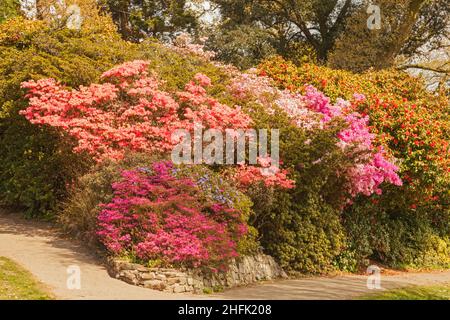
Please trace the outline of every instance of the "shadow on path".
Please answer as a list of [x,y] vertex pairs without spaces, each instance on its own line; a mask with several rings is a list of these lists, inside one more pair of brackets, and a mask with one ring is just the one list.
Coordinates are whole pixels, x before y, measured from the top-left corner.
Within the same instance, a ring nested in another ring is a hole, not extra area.
[[[62,299],[244,299],[351,299],[372,292],[366,285],[367,277],[362,275],[348,275],[332,277],[313,277],[291,280],[283,280],[261,283],[246,287],[230,289],[222,293],[207,295],[170,294],[134,286],[110,277],[102,263],[102,259],[95,255],[79,242],[65,238],[52,224],[33,220],[26,220],[15,214],[10,214],[0,210],[0,256],[5,256],[14,260],[23,266],[36,276],[40,281],[50,287],[56,297]],[[386,289],[390,289],[412,285],[431,285],[445,283],[450,283],[450,270],[440,272],[422,273],[404,273],[396,275],[382,275],[381,286]],[[80,267],[82,288],[78,290],[69,290],[66,285],[68,277],[67,268],[73,265]]]

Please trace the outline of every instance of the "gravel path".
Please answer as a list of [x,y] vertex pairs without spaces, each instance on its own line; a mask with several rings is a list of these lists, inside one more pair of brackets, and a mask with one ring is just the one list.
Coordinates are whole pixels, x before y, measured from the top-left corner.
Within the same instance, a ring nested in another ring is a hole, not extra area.
[[[58,299],[206,299],[350,299],[369,292],[366,286],[367,277],[363,276],[351,275],[332,277],[313,277],[301,279],[267,282],[247,287],[231,289],[219,294],[205,295],[171,294],[133,286],[110,277],[100,261],[85,248],[77,242],[62,238],[56,229],[49,224],[35,221],[25,220],[13,214],[8,214],[0,211],[0,256],[8,257],[19,263],[32,273],[51,290]],[[450,270],[430,273],[403,273],[395,275],[381,276],[381,286],[386,289],[402,287],[409,285],[428,285],[444,283],[450,283]],[[66,285],[68,277],[67,268],[74,265],[79,266],[81,273],[81,290],[69,290]]]

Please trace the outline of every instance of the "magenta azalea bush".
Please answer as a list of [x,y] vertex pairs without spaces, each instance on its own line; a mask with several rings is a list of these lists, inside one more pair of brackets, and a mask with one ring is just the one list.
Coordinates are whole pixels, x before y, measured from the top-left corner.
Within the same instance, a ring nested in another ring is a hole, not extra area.
[[201,189],[198,183],[189,178],[177,177],[175,168],[171,162],[155,162],[151,168],[141,168],[122,172],[122,180],[113,184],[114,196],[111,202],[102,205],[102,210],[98,217],[98,236],[109,251],[117,255],[131,255],[143,261],[158,261],[163,265],[169,265],[221,267],[229,259],[237,256],[237,243],[248,231],[241,212],[231,207],[228,203],[200,197]]

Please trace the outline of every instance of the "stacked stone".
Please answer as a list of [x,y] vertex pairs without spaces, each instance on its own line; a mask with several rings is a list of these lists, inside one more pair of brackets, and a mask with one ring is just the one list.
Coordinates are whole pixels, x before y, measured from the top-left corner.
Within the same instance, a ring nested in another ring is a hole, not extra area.
[[231,261],[226,272],[213,272],[201,269],[188,269],[150,268],[137,264],[117,259],[110,259],[108,263],[108,269],[111,275],[128,283],[156,290],[177,293],[189,292],[190,293],[202,293],[206,289],[214,291],[220,288],[228,288],[245,285],[264,280],[269,280],[286,277],[285,273],[272,257],[261,254],[253,256],[245,256]]

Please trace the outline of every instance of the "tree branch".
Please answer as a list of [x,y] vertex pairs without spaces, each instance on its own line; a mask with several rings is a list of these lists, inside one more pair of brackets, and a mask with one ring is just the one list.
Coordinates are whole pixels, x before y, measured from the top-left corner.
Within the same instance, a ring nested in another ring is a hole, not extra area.
[[351,0],[346,0],[345,4],[344,5],[338,15],[335,22],[331,28],[329,29],[329,33],[332,34],[336,32],[338,28],[343,22],[347,14],[351,4]]
[[[426,66],[418,64],[412,64],[408,65],[405,65],[397,67],[395,68],[399,70],[414,69],[420,69],[428,71],[437,72],[435,73],[449,74],[450,72],[449,70],[448,70]],[[442,65],[445,66],[446,64]]]

